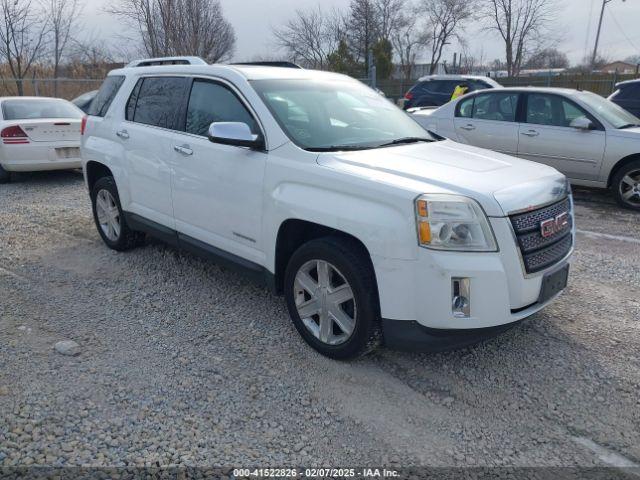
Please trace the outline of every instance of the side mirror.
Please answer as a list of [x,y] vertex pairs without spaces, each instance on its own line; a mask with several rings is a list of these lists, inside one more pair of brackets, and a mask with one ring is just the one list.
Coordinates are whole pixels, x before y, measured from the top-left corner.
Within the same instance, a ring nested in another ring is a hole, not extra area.
[[250,128],[246,123],[240,122],[215,122],[210,125],[208,132],[208,137],[211,142],[227,145],[246,147],[254,149],[260,149],[264,148],[264,141],[260,135],[253,134]]
[[582,130],[590,130],[594,128],[594,126],[592,122],[586,117],[585,116],[581,116],[581,117],[576,118],[570,123],[570,127]]

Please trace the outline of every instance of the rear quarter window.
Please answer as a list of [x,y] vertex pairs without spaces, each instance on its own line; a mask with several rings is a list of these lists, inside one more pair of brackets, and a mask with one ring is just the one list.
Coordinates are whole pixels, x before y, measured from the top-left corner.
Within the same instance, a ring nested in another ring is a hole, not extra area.
[[125,79],[125,76],[108,76],[105,80],[91,104],[88,110],[88,114],[93,116],[104,117]]

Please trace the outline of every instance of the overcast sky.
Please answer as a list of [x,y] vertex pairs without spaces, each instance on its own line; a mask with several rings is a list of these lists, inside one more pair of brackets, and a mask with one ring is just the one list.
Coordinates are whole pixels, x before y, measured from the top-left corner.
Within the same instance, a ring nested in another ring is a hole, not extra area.
[[[234,60],[250,60],[257,56],[272,56],[275,48],[271,31],[272,27],[279,25],[292,16],[294,9],[317,6],[321,0],[221,0],[225,15],[234,26],[237,38],[237,46]],[[558,48],[566,52],[572,62],[579,62],[587,52],[592,52],[602,0],[558,0],[559,10],[557,23],[558,31],[564,32],[564,39]],[[607,5],[604,19],[599,51],[612,59],[621,59],[633,54],[640,54],[640,0],[614,0]],[[103,11],[105,5],[112,3],[108,0],[87,0],[84,14],[87,30],[97,37],[111,40],[122,29],[115,20]],[[493,33],[478,32],[476,27],[468,27],[465,33],[470,42],[471,52],[478,57],[482,51],[485,62],[504,57],[501,45]],[[322,0],[323,9],[332,7],[347,8],[350,0]],[[447,52],[445,58],[449,63],[456,48],[453,44]]]

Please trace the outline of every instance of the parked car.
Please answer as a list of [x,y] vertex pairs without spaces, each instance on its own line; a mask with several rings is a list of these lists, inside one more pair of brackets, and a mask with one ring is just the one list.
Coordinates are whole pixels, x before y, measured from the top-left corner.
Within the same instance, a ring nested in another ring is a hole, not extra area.
[[433,75],[429,76],[421,77],[418,81],[405,95],[404,110],[420,107],[438,107],[449,102],[455,89],[458,85],[465,84],[469,87],[468,92],[493,88],[503,88],[496,81],[488,77],[468,75]]
[[622,82],[616,84],[616,90],[607,98],[611,101],[615,103],[634,115],[640,117],[640,79],[635,79]]
[[85,93],[70,101],[79,108],[85,113],[88,113],[91,103],[97,94],[99,90],[94,90]]
[[571,196],[565,176],[547,166],[432,137],[400,109],[358,81],[339,74],[299,69],[198,64],[124,68],[110,73],[92,105],[82,136],[83,167],[98,232],[108,247],[123,251],[138,246],[145,232],[238,269],[283,294],[293,323],[306,342],[321,353],[336,359],[362,355],[382,343],[400,349],[440,349],[466,345],[501,332],[546,306],[565,288],[574,241]]
[[40,97],[2,97],[0,101],[0,137],[2,141],[0,148],[0,184],[9,181],[12,172],[18,172],[81,168],[80,151],[80,134],[83,112],[66,100]]
[[640,211],[640,119],[611,102],[591,92],[564,89],[524,87],[473,93],[431,112],[416,112],[413,117],[427,129],[452,140],[500,152],[549,165],[564,173],[576,185],[611,189],[619,205]]

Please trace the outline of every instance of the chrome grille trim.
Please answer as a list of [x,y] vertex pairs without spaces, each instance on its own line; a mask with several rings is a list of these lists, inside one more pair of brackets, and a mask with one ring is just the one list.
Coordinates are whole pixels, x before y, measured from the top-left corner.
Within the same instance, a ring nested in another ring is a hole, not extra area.
[[[510,216],[511,224],[515,235],[525,274],[533,274],[549,268],[565,259],[571,252],[573,248],[573,215],[571,198],[567,198],[554,204],[526,212]],[[541,223],[555,217],[567,211],[569,215],[568,224],[560,231],[556,232],[549,237],[543,237],[541,233]]]

